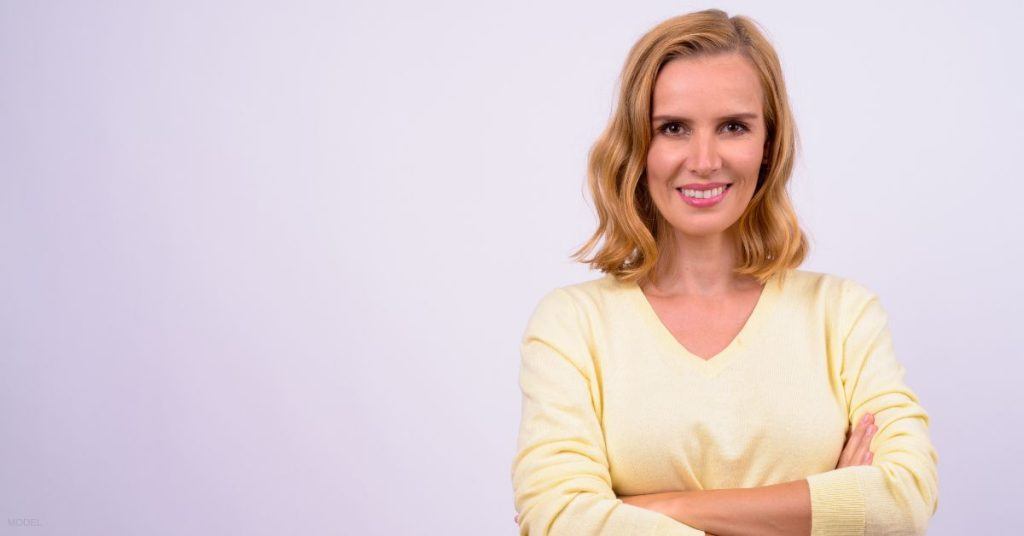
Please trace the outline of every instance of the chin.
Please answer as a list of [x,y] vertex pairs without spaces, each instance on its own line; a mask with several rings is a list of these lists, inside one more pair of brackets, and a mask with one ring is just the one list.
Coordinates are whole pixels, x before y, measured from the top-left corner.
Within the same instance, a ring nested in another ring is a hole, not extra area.
[[724,221],[719,224],[709,222],[703,225],[679,225],[673,224],[675,231],[680,234],[690,237],[703,237],[712,236],[725,233],[731,228],[736,221]]

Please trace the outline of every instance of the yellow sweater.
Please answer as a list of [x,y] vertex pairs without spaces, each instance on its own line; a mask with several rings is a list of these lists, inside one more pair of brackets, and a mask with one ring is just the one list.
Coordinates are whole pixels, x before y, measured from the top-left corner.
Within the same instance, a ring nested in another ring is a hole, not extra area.
[[[938,456],[929,438],[929,418],[914,392],[903,383],[905,370],[895,356],[886,312],[875,293],[853,280],[794,268],[770,279],[740,334],[721,352],[707,361],[687,351],[660,320],[637,284],[619,282],[611,275],[554,289],[542,297],[531,315],[521,342],[522,415],[511,476],[522,535],[704,535],[702,531],[654,511],[623,503],[617,496],[671,491],[758,487],[806,478],[811,492],[812,535],[874,535],[923,534],[938,505]],[[847,435],[865,412],[874,413],[877,430],[871,444],[873,464],[835,469]]]

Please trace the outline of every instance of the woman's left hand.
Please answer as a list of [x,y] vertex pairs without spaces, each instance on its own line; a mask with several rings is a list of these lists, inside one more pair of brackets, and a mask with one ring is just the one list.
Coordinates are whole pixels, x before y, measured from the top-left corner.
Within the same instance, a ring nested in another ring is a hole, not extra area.
[[655,511],[672,517],[672,514],[677,504],[676,501],[678,493],[672,492],[665,493],[646,494],[631,496],[623,496],[617,497],[624,502],[624,503]]
[[[687,494],[692,492],[669,492],[628,496],[622,496],[616,497],[625,503],[661,513],[667,516],[679,520],[676,516],[684,507],[683,502]],[[706,536],[715,536],[712,533],[705,531]]]

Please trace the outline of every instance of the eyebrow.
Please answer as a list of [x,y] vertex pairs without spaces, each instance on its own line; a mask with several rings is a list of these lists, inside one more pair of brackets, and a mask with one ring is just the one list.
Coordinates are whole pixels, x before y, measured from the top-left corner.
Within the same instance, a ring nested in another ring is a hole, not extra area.
[[[760,114],[749,112],[745,112],[743,113],[736,113],[727,115],[719,118],[720,120],[739,119],[745,119],[752,120],[757,118]],[[681,116],[667,115],[660,115],[652,118],[652,121],[670,121],[687,122],[690,120]]]

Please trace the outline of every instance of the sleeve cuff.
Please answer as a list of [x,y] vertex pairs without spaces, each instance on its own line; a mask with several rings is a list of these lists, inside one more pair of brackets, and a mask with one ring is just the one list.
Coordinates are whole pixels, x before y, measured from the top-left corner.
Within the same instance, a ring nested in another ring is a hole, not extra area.
[[865,497],[857,470],[864,466],[851,466],[805,477],[809,486],[811,501],[812,525],[811,536],[823,536],[863,536],[865,529]]

